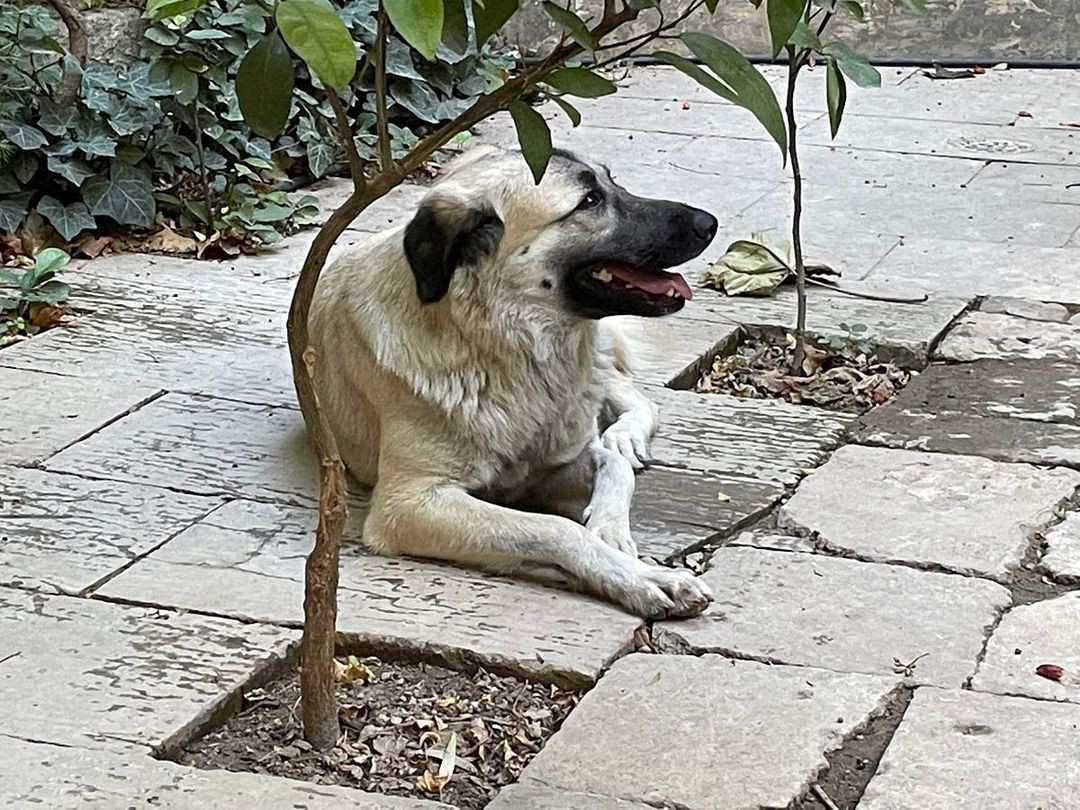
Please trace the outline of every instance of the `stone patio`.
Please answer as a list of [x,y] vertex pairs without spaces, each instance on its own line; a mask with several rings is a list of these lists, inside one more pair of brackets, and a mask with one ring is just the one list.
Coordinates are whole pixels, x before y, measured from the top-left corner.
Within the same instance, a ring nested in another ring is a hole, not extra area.
[[[640,382],[662,411],[654,465],[640,476],[633,517],[642,554],[664,563],[701,565],[718,601],[699,619],[651,625],[583,595],[424,561],[372,557],[358,543],[366,496],[356,492],[342,565],[339,630],[356,648],[464,667],[480,666],[590,690],[559,732],[491,807],[617,810],[641,808],[826,808],[819,794],[847,760],[868,763],[865,780],[830,797],[843,808],[1072,808],[1080,791],[1080,510],[1080,136],[1055,124],[1075,119],[1075,74],[1009,70],[962,82],[932,82],[913,69],[887,69],[881,90],[852,92],[841,137],[829,141],[821,71],[811,73],[802,92],[808,252],[841,268],[845,288],[902,297],[928,292],[921,305],[870,301],[812,288],[809,328],[821,336],[842,335],[839,322],[862,323],[881,354],[923,370],[896,400],[863,416],[686,391],[717,349],[745,330],[789,326],[794,298],[732,299],[703,288],[678,316],[625,324],[641,348]],[[106,257],[67,272],[81,318],[0,353],[0,695],[0,802],[6,807],[439,807],[435,802],[390,798],[263,776],[195,771],[157,758],[236,706],[238,697],[290,661],[302,620],[303,564],[314,522],[315,472],[294,401],[284,340],[285,311],[310,232],[296,235],[273,253],[215,264],[147,256]],[[691,275],[753,229],[783,231],[791,202],[780,155],[744,111],[714,100],[670,70],[637,69],[621,95],[583,103],[580,129],[555,119],[556,141],[603,161],[631,191],[673,196],[715,211],[722,231],[705,257],[684,269]],[[343,237],[337,251],[407,217],[423,190],[404,186],[365,214]],[[509,119],[495,119],[480,130],[489,141],[512,139]],[[342,198],[343,184],[332,180],[316,190],[327,204]],[[1061,682],[1035,674],[1043,663],[1065,668]]]

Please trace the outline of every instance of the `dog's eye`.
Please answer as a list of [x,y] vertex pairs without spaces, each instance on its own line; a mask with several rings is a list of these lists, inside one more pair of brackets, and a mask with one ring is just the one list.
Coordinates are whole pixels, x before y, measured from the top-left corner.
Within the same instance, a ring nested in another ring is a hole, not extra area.
[[577,207],[577,210],[585,210],[597,207],[603,202],[603,194],[599,191],[591,191],[581,200]]

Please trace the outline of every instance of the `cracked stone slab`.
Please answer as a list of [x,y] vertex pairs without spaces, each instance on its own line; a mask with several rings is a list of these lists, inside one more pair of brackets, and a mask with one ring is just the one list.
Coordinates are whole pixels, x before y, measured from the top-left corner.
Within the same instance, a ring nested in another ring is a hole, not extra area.
[[[0,368],[0,445],[3,449],[3,462],[9,464],[31,464],[38,463],[152,398],[158,392],[157,388],[136,384],[117,375],[88,380],[31,371]],[[5,355],[13,349],[4,349]]]
[[533,781],[513,783],[502,789],[494,800],[487,806],[487,810],[643,810],[654,805],[590,794],[554,789]]
[[143,486],[91,480],[30,469],[0,468],[4,483],[0,496],[0,584],[71,593],[81,592],[190,525],[222,503],[222,498],[204,498]]
[[[1051,599],[1013,608],[1003,618],[988,642],[985,656],[972,682],[972,688],[982,691],[1080,703],[1080,686],[1074,680],[1080,672],[1080,591],[1074,591]],[[1042,664],[1060,665],[1066,672],[1066,678],[1059,683],[1037,675],[1035,669]]]
[[1015,317],[1000,313],[972,312],[965,315],[943,339],[935,355],[941,359],[953,362],[965,362],[982,359],[1062,360],[1074,363],[1080,362],[1080,321],[1061,324]]
[[952,810],[983,810],[987,808],[1028,808],[1032,810],[1069,810],[1080,793],[1080,734],[1080,706],[959,691],[926,688],[918,689],[859,804],[860,810],[906,810],[910,808],[948,808]]
[[141,807],[167,808],[171,810],[232,810],[237,807],[292,808],[323,810],[346,807],[370,810],[448,810],[449,805],[362,792],[358,790],[308,783],[262,774],[198,770],[162,760],[151,759],[147,751],[122,754],[94,749],[71,748],[21,740],[0,733],[0,758],[6,765],[0,776],[0,802],[8,807],[33,807],[45,810],[65,810],[72,807],[130,808]]
[[1080,512],[1067,512],[1063,521],[1044,532],[1046,550],[1040,562],[1040,567],[1053,576],[1064,581],[1080,584]]
[[631,525],[640,555],[663,559],[699,546],[718,533],[726,534],[766,513],[785,493],[785,488],[780,484],[737,475],[706,472],[653,465],[638,476],[631,511]]
[[665,386],[675,380],[677,387],[693,386],[705,368],[710,367],[714,356],[736,333],[736,325],[703,321],[694,317],[697,312],[685,310],[670,317],[660,318],[618,317],[613,319],[622,333],[630,343],[633,352],[632,367],[635,381],[646,386]]
[[136,483],[147,483],[199,494],[225,494],[261,499],[277,499],[297,503],[312,503],[317,493],[317,463],[309,447],[301,415],[296,409],[258,405],[171,393],[49,460],[49,469]]
[[709,472],[724,472],[787,485],[795,484],[807,470],[821,464],[843,437],[853,415],[773,401],[741,399],[724,395],[653,389],[647,395],[660,406],[661,426],[652,444],[652,455],[656,461],[665,465]]
[[[810,333],[819,337],[848,339],[848,335],[838,325],[842,323],[863,324],[868,328],[859,337],[874,347],[880,358],[919,369],[926,364],[931,347],[952,321],[967,305],[969,299],[946,296],[934,296],[922,304],[903,304],[865,300],[811,288],[807,306],[807,327]],[[794,328],[796,313],[796,298],[794,290],[784,288],[771,297],[729,296],[715,290],[702,288],[699,294],[695,289],[695,300],[692,305],[706,310],[722,322],[750,327]]]
[[705,614],[688,620],[658,624],[664,633],[679,637],[697,651],[717,652],[769,662],[810,666],[833,670],[895,675],[894,657],[905,663],[922,656],[913,672],[914,682],[959,687],[972,675],[989,626],[1010,601],[1008,589],[984,580],[811,554],[779,552],[754,548],[721,548],[713,557],[704,577],[718,600]]
[[1061,503],[1072,496],[1080,481],[1080,472],[1064,469],[1043,469],[1021,464],[1007,464],[976,457],[848,445],[837,451],[827,464],[807,477],[778,514],[781,528],[815,534],[829,547],[867,559],[939,566],[954,571],[1002,578],[1019,565],[1035,530],[1051,521]]
[[0,700],[5,706],[4,734],[64,745],[107,748],[158,745],[182,730],[245,683],[255,671],[284,655],[299,633],[276,627],[106,603],[101,601],[0,589],[0,639],[5,655],[18,652],[0,667]]
[[[991,294],[1043,301],[1080,303],[1080,281],[1075,270],[1080,258],[1080,250],[1070,248],[1018,245],[991,241],[952,239],[928,235],[910,235],[875,266],[865,278],[880,283],[883,288],[910,287],[930,293],[970,296]],[[946,266],[950,272],[940,272]]]
[[580,704],[522,774],[521,784],[646,804],[723,810],[784,806],[803,793],[826,762],[823,754],[840,746],[845,736],[882,707],[894,682],[888,678],[793,667],[771,666],[716,657],[633,655],[620,659]]
[[[404,648],[462,663],[480,660],[485,664],[550,680],[580,685],[592,682],[611,659],[629,647],[640,620],[606,603],[538,583],[511,580],[434,562],[371,555],[363,551],[356,539],[363,509],[354,509],[346,532],[340,573],[338,630],[359,643],[392,649]],[[106,597],[184,609],[198,609],[252,621],[302,622],[304,564],[314,532],[314,512],[270,504],[239,501],[226,505],[114,579],[97,592]]]
[[1060,360],[978,360],[966,364],[932,364],[889,403],[862,416],[851,433],[856,441],[892,447],[985,456],[996,460],[1074,466],[1080,462],[1080,371],[1074,363]]

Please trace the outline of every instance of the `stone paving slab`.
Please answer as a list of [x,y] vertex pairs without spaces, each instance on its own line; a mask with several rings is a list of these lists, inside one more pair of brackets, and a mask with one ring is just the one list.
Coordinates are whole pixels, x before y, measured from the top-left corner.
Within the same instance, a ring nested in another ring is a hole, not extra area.
[[109,748],[159,745],[246,681],[260,667],[283,654],[298,635],[295,631],[187,614],[109,604],[95,600],[35,594],[0,587],[0,658],[17,652],[0,666],[0,701],[5,707],[4,734],[61,745]]
[[1041,568],[1059,580],[1080,584],[1080,513],[1073,511],[1067,513],[1063,522],[1052,527],[1044,533],[1046,550],[1040,562]]
[[618,316],[612,320],[630,343],[633,352],[632,367],[634,377],[639,385],[664,386],[673,383],[678,387],[694,386],[704,369],[711,364],[714,355],[736,335],[736,325],[718,322],[712,313],[691,303],[687,308],[673,316],[665,318],[641,318]]
[[997,294],[1040,300],[1080,303],[1080,278],[1074,270],[1080,261],[1080,251],[1073,247],[1044,247],[911,235],[882,258],[865,277],[885,287],[955,295]]
[[911,808],[948,808],[952,810],[984,810],[988,808],[1024,808],[1032,810],[1066,810],[1075,805],[1075,798],[1080,792],[1080,734],[1080,707],[967,692],[921,688],[917,692],[859,805],[860,810],[907,810]]
[[1080,461],[1080,374],[1075,363],[1058,360],[981,360],[959,364],[934,364],[918,376],[891,402],[862,416],[852,431],[853,439],[867,444],[939,452],[978,455],[1002,461],[1076,466]]
[[954,571],[1003,578],[1021,562],[1033,532],[1053,519],[1055,510],[1080,484],[1080,472],[1062,469],[1040,469],[1026,465],[998,463],[983,458],[847,445],[836,452],[825,466],[811,474],[778,513],[781,527],[816,534],[827,546],[867,559],[939,566]]
[[967,313],[943,339],[936,354],[939,359],[955,362],[967,362],[982,359],[1024,359],[1029,360],[1054,359],[1080,363],[1080,321],[1061,324],[1030,320],[999,313],[977,312]]
[[[342,558],[337,629],[359,643],[397,650],[403,647],[464,665],[474,661],[551,680],[580,685],[591,682],[613,657],[628,649],[640,620],[596,599],[543,585],[485,575],[476,571],[412,559],[379,557],[362,552],[356,538],[363,511],[354,509]],[[181,609],[197,609],[247,620],[302,623],[304,562],[313,537],[313,512],[272,505],[239,501],[226,505],[99,589],[100,596]]]
[[279,408],[170,393],[49,460],[48,469],[134,483],[145,483],[205,495],[225,494],[260,499],[277,499],[297,503],[312,503],[317,493],[317,464],[308,444],[301,415],[294,408]]
[[38,464],[55,453],[154,397],[158,389],[115,376],[91,380],[78,379],[52,374],[0,368],[0,445],[3,449],[2,462],[8,464]]
[[0,467],[0,539],[0,584],[58,592],[79,593],[192,524],[222,503],[224,499],[183,495],[166,490],[107,481],[94,481],[35,470]]
[[[908,366],[919,368],[927,362],[931,346],[968,304],[968,299],[937,295],[922,303],[908,305],[862,299],[819,289],[810,289],[807,304],[807,328],[810,333],[823,338],[836,337],[845,339],[849,337],[838,324],[864,324],[867,328],[861,335],[862,339],[876,348],[880,357]],[[695,305],[699,317],[709,317],[719,322],[754,327],[794,328],[796,316],[796,294],[793,288],[785,287],[772,297],[730,296],[707,287],[695,292]]]
[[237,807],[258,807],[266,810],[289,809],[324,810],[345,807],[367,810],[433,810],[450,807],[440,803],[406,799],[258,774],[195,770],[171,762],[151,759],[145,752],[114,753],[105,751],[65,747],[15,739],[0,733],[0,760],[6,764],[0,775],[0,802],[6,807],[34,807],[43,810],[66,810],[73,807],[130,808],[154,807],[175,810],[232,810]]
[[513,783],[502,789],[494,800],[487,806],[486,810],[643,810],[654,805],[591,794],[566,791],[549,787],[533,781]]
[[694,649],[775,663],[797,664],[839,671],[894,675],[894,657],[905,663],[925,654],[914,669],[914,682],[959,687],[972,675],[989,626],[1011,600],[1006,588],[983,580],[818,555],[745,548],[722,548],[713,556],[704,578],[718,599],[706,614],[686,621],[661,623],[662,632],[681,638]]
[[701,395],[685,391],[653,389],[648,394],[661,408],[661,427],[651,447],[654,460],[666,466],[736,474],[786,486],[795,484],[807,470],[823,462],[831,449],[839,443],[852,417],[847,414],[791,405],[782,402],[744,399],[715,394]]
[[582,702],[523,773],[521,784],[663,806],[730,809],[784,806],[803,793],[825,763],[824,753],[838,747],[845,736],[881,707],[894,681],[874,676],[836,673],[799,667],[777,667],[713,657],[633,655],[619,660]]
[[[1080,702],[1080,686],[1072,680],[1080,673],[1080,590],[1047,600],[1017,607],[1006,613],[988,642],[985,656],[972,682],[973,689],[1003,694],[1020,695],[1047,700]],[[1042,664],[1054,664],[1064,668],[1068,677],[1060,683],[1036,675],[1035,669]]]

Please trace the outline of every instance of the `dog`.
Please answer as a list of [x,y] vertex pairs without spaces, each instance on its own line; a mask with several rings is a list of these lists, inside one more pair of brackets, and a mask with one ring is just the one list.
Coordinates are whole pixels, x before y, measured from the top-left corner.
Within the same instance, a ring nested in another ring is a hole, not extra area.
[[647,618],[696,616],[713,600],[707,587],[688,570],[654,566],[638,559],[628,518],[636,471],[646,464],[658,409],[633,385],[629,344],[606,317],[618,315],[661,316],[677,312],[693,294],[683,276],[665,271],[699,255],[712,242],[718,223],[711,214],[682,204],[633,196],[615,183],[607,169],[556,149],[541,183],[536,184],[521,153],[477,146],[448,166],[406,225],[378,234],[330,263],[316,287],[309,322],[311,344],[316,351],[315,390],[351,477],[374,490],[362,533],[364,544],[378,553],[434,558],[505,573],[561,571],[580,587]]

